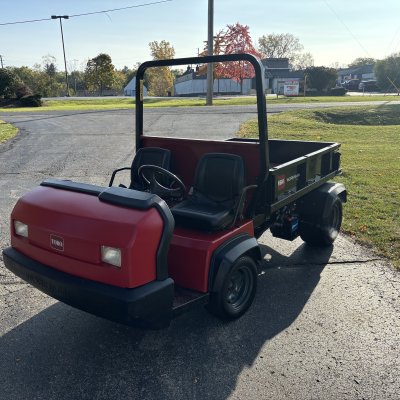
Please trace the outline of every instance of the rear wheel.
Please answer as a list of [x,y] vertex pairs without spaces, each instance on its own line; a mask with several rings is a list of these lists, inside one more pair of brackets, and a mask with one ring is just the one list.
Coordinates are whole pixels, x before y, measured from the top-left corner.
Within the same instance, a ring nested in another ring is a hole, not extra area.
[[330,209],[329,213],[325,216],[314,216],[316,217],[313,221],[309,221],[306,219],[302,220],[300,224],[300,236],[309,246],[330,246],[336,239],[339,233],[342,221],[342,202],[339,197],[336,197]]
[[246,312],[252,303],[256,292],[257,284],[257,270],[256,265],[252,258],[244,256],[238,259],[227,274],[224,280],[221,290],[211,294],[210,301],[208,307],[209,311],[224,320],[233,320],[238,318]]

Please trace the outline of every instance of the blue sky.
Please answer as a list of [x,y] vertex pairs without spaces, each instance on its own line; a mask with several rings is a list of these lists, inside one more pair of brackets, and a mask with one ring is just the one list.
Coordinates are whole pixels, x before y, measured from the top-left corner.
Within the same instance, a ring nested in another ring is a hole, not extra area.
[[[337,62],[341,65],[345,65],[357,57],[367,57],[382,58],[394,52],[400,52],[400,0],[367,0],[351,2],[347,0],[287,0],[283,1],[261,0],[214,0],[215,15],[214,31],[236,22],[249,25],[252,38],[255,43],[261,35],[271,33],[291,33],[298,37],[306,50],[314,56],[315,65],[332,65]],[[166,3],[104,14],[72,18],[63,22],[68,65],[78,66],[101,52],[109,53],[116,67],[121,68],[125,65],[132,66],[137,62],[142,62],[150,58],[148,43],[154,40],[167,40],[175,47],[176,57],[194,56],[207,38],[207,0],[174,0]],[[0,52],[6,66],[32,65],[41,62],[42,56],[49,54],[56,57],[58,65],[62,68],[62,48],[58,21],[51,20],[29,24],[0,26]],[[47,18],[54,14],[75,14],[147,3],[155,0],[70,0],[66,1],[50,0],[0,0],[0,23],[34,19]]]

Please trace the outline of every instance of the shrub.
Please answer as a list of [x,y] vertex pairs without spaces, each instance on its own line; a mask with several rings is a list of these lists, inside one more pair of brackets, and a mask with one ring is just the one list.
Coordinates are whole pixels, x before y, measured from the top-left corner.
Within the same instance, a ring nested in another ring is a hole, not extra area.
[[331,68],[323,67],[310,67],[306,69],[307,83],[308,88],[314,88],[318,90],[318,91],[322,91],[327,89],[333,85],[334,85],[337,78],[337,74],[335,69]]
[[38,107],[42,106],[42,99],[41,101],[42,96],[40,94],[36,94],[34,95],[30,95],[24,96],[19,99],[20,105],[24,107]]
[[331,88],[328,93],[331,96],[344,96],[347,92],[347,90],[345,88],[341,87],[334,87],[336,88]]
[[20,85],[15,89],[15,94],[17,98],[17,99],[21,99],[23,97],[30,96],[34,95],[33,94],[32,90],[26,85],[24,84]]

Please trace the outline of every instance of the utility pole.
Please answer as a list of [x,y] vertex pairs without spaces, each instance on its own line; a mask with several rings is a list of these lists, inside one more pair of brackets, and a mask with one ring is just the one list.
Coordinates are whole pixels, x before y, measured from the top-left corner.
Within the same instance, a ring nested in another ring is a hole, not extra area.
[[[214,4],[214,0],[208,0],[208,36],[207,55],[212,57],[213,53],[213,26]],[[213,64],[208,62],[207,67],[207,92],[206,105],[212,105],[213,101]]]
[[69,17],[70,16],[66,15],[61,16],[53,15],[52,14],[51,19],[59,19],[60,25],[61,34],[63,51],[64,59],[65,72],[66,88],[66,96],[69,97],[69,87],[67,69],[66,60],[65,49],[62,24],[62,19],[69,19]]
[[3,63],[2,55],[0,55],[1,66],[2,70],[4,68]]

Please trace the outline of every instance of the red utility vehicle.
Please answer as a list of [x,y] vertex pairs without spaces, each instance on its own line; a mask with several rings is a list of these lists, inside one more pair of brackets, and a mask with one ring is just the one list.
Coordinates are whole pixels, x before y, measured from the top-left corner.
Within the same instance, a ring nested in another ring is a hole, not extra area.
[[[204,302],[211,312],[226,320],[238,318],[250,307],[256,293],[257,277],[262,265],[262,256],[256,238],[269,228],[275,237],[292,240],[299,236],[310,245],[322,246],[331,245],[338,234],[342,218],[342,202],[346,201],[346,191],[343,185],[327,181],[340,172],[339,143],[268,140],[265,101],[261,63],[250,54],[153,61],[142,64],[137,71],[136,100],[136,155],[130,168],[131,183],[128,188],[111,186],[120,169],[113,172],[109,188],[61,180],[47,180],[17,201],[11,216],[11,246],[3,252],[6,267],[40,290],[57,299],[87,312],[129,325],[158,328],[167,326],[173,317],[192,305]],[[146,136],[143,131],[143,79],[146,68],[234,61],[251,63],[255,71],[259,139],[207,140]]]

